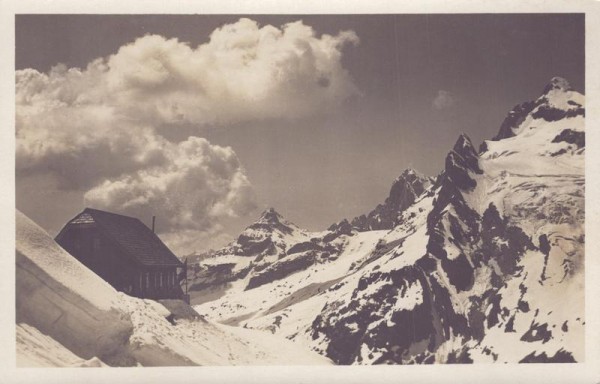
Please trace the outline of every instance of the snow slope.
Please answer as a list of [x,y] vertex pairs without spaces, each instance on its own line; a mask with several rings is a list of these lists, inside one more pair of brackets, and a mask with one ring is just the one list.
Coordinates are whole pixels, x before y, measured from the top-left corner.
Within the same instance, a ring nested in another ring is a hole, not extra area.
[[42,229],[18,211],[16,220],[17,344],[18,361],[20,366],[59,366],[134,365],[154,366],[175,365],[302,364],[329,364],[329,360],[287,341],[259,331],[247,330],[242,331],[200,320],[192,321],[182,320],[173,325],[166,320],[169,311],[157,302],[130,297],[118,292],[57,245]]
[[[221,298],[195,307],[198,312],[212,319],[225,323],[245,325],[250,318],[265,316],[276,318],[280,308],[284,308],[293,303],[299,303],[307,298],[311,298],[311,304],[305,303],[313,307],[311,311],[299,311],[303,315],[310,317],[317,314],[326,300],[325,291],[340,279],[347,277],[358,264],[367,257],[376,244],[386,231],[371,231],[357,234],[346,239],[344,250],[335,260],[314,264],[283,279],[273,281],[252,289],[246,290],[248,278],[235,282],[230,290]],[[298,330],[292,327],[285,335]],[[285,318],[284,325],[294,320]],[[268,325],[263,329],[271,329]]]
[[96,358],[88,360],[81,359],[52,338],[43,334],[35,328],[23,323],[24,324],[17,324],[17,365],[23,367],[99,367],[106,366],[103,362]]

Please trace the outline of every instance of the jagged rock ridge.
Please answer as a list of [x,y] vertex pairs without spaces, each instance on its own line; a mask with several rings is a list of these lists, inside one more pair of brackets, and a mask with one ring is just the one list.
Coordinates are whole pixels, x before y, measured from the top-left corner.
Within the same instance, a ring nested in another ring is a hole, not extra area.
[[391,229],[397,225],[399,215],[407,208],[414,203],[416,199],[422,195],[433,182],[431,178],[421,175],[416,171],[411,169],[407,169],[396,179],[392,185],[390,192],[384,203],[377,206],[374,210],[367,214],[354,218],[351,223],[352,227],[359,231]]

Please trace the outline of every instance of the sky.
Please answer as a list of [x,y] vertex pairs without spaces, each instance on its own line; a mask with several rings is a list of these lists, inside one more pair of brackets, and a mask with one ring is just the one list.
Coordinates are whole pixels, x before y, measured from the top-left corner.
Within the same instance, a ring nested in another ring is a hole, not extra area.
[[16,207],[55,235],[69,219],[88,206],[135,216],[147,223],[156,215],[159,235],[180,255],[224,245],[258,217],[261,211],[272,206],[290,221],[310,230],[323,230],[336,221],[369,212],[386,198],[393,180],[409,167],[434,177],[442,170],[445,157],[460,134],[466,132],[476,146],[495,135],[508,111],[516,104],[536,98],[553,76],[564,76],[580,93],[585,91],[584,15],[572,14],[479,14],[379,15],[16,15]]

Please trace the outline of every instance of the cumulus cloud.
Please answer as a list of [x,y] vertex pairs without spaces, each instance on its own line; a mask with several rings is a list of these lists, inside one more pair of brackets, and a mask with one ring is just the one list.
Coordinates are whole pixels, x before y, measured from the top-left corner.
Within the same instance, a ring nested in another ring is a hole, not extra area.
[[166,232],[180,243],[187,243],[179,234],[214,233],[219,229],[219,219],[245,214],[254,207],[254,194],[244,170],[232,149],[211,144],[207,140],[193,136],[177,143],[169,133],[181,126],[190,129],[231,124],[266,119],[293,119],[329,112],[350,97],[359,93],[349,73],[341,65],[343,46],[359,43],[353,31],[318,36],[312,28],[299,21],[280,27],[262,26],[249,19],[241,19],[235,23],[215,29],[207,43],[194,47],[178,40],[155,35],[147,35],[121,47],[115,54],[92,61],[83,69],[58,65],[45,74],[32,69],[16,71],[16,157],[17,177],[50,173],[59,178],[59,189],[83,191],[86,204],[142,217],[154,214],[164,219]]
[[448,91],[443,90],[439,90],[436,96],[432,102],[433,109],[441,110],[448,109],[455,105],[455,101],[454,96]]
[[183,230],[188,229],[209,230],[219,218],[246,214],[249,210],[254,208],[252,188],[235,154],[232,149],[210,144],[206,139],[192,137],[185,141],[165,148],[165,155],[168,159],[163,165],[141,169],[136,172],[115,179],[107,180],[85,193],[86,204],[100,208],[111,209],[138,217],[148,217],[152,214],[165,219],[168,230]]
[[318,37],[313,29],[300,21],[284,25],[281,29],[268,25],[261,28],[256,22],[248,19],[241,19],[236,23],[223,26],[212,33],[208,42],[193,49],[186,43],[156,35],[148,35],[120,48],[116,54],[93,61],[83,70],[58,66],[47,75],[31,70],[17,71],[17,99],[19,104],[28,105],[35,104],[36,110],[62,106],[103,105],[137,122],[149,122],[157,126],[223,124],[270,118],[298,118],[330,110],[358,92],[350,75],[341,65],[342,49],[346,44],[358,44],[358,38],[353,31],[340,32],[337,36],[325,35]]

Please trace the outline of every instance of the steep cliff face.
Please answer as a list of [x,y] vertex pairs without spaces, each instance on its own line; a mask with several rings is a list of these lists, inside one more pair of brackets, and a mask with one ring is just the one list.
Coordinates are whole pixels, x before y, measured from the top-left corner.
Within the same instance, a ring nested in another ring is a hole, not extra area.
[[484,142],[478,154],[467,135],[461,135],[446,157],[444,168],[435,182],[408,170],[394,183],[389,198],[369,214],[349,222],[343,221],[330,227],[328,231],[306,235],[309,239],[287,243],[285,257],[264,267],[269,271],[287,258],[295,265],[276,278],[265,278],[257,285],[248,284],[259,275],[237,279],[222,297],[197,307],[198,311],[216,320],[251,328],[265,329],[311,347],[339,364],[509,362],[568,362],[584,360],[584,183],[585,132],[584,127],[584,96],[570,88],[565,80],[554,77],[539,98],[513,110],[494,139]]

